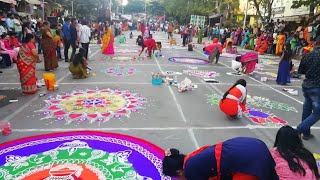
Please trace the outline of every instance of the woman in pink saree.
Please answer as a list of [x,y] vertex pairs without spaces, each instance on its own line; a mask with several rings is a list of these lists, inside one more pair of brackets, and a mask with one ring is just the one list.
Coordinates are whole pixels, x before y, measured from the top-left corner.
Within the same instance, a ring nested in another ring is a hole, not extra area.
[[241,62],[242,66],[242,72],[248,75],[248,74],[253,72],[255,69],[256,65],[258,62],[258,54],[255,52],[250,52],[246,53],[240,56],[236,57],[236,61]]
[[104,34],[102,40],[102,49],[101,49],[103,54],[109,55],[113,55],[114,53],[114,49],[113,45],[114,41],[114,38],[111,27],[108,27],[107,31]]
[[13,49],[11,50],[6,48],[5,45],[4,39],[6,36],[6,34],[2,34],[4,35],[1,35],[0,42],[0,54],[8,54],[10,57],[11,63],[17,60],[18,53],[19,51]]

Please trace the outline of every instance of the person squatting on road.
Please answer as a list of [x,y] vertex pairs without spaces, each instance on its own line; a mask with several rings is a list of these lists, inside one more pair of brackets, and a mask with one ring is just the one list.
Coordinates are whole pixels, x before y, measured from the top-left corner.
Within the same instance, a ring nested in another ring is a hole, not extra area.
[[247,84],[245,80],[244,79],[240,79],[222,96],[224,97],[220,100],[220,104],[219,104],[221,111],[231,118],[241,118],[242,116],[242,112],[246,110],[246,106],[245,108],[246,103],[246,99],[247,93],[246,84]]
[[266,144],[260,140],[254,138],[238,137],[210,146],[205,146],[188,155],[180,154],[179,150],[175,149],[167,150],[163,162],[163,173],[168,176],[177,178],[179,180],[278,180],[278,177],[274,168],[275,167],[275,163]]

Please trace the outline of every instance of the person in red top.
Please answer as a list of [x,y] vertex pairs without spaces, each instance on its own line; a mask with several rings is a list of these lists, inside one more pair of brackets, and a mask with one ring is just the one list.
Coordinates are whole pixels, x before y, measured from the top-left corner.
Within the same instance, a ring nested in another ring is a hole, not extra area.
[[222,53],[223,48],[220,44],[219,45],[217,41],[214,41],[213,43],[203,48],[203,51],[208,53],[209,55],[209,63],[212,63],[215,57],[216,61],[216,65],[218,63],[220,56],[221,52]]
[[242,116],[242,112],[246,110],[246,106],[245,108],[246,102],[246,98],[247,94],[246,85],[247,84],[245,80],[244,79],[240,79],[222,96],[224,97],[220,100],[220,104],[219,104],[221,111],[225,113],[228,117],[233,118],[241,118]]
[[157,49],[157,45],[156,42],[152,37],[152,35],[150,35],[149,39],[145,40],[144,41],[142,45],[142,49],[139,55],[139,56],[143,53],[145,48],[147,48],[147,51],[149,55],[147,56],[150,57],[151,57],[152,50],[153,52]]

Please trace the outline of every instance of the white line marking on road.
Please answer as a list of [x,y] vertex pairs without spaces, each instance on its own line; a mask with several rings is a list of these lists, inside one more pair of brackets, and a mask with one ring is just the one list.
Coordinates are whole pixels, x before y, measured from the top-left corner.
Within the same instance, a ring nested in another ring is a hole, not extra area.
[[[181,106],[178,101],[171,87],[172,86],[168,86],[168,88],[172,96],[174,101],[175,101],[177,108],[181,116],[182,120],[186,123],[187,121],[185,116],[182,110]],[[154,58],[156,62],[158,67],[162,74],[164,74],[164,72],[161,67],[156,57],[154,57]]]
[[[43,128],[37,129],[13,129],[14,132],[37,132],[51,131],[55,132],[64,131],[78,131],[84,130],[105,131],[126,131],[135,130],[139,131],[143,130],[148,131],[159,131],[180,130],[190,130],[188,129],[195,130],[232,130],[251,129],[249,130],[256,129],[271,129],[278,130],[278,129],[283,126],[273,126],[253,125],[249,124],[245,126],[236,126],[208,127],[146,127],[126,128],[121,127],[117,128],[91,128],[93,127],[87,128],[55,128],[41,129]],[[320,130],[320,127],[311,127],[312,130]],[[296,128],[296,125],[291,127]]]
[[[153,85],[149,83],[139,82],[72,82],[70,83],[61,83],[59,84],[66,85],[84,85],[101,84],[122,84],[139,85]],[[265,87],[265,85],[253,84],[248,84],[248,86],[261,87]],[[218,86],[221,85],[233,85],[233,83],[223,83],[219,82],[218,84],[214,84]],[[211,83],[201,82],[203,83],[194,83],[192,84],[202,85],[206,85]],[[301,86],[286,86],[286,88],[301,88]],[[283,86],[279,85],[269,85],[273,87],[283,88]]]
[[[248,77],[252,80],[258,82],[258,83],[263,85],[283,95],[301,104],[303,104],[303,102],[288,95],[272,87],[267,84],[261,82],[251,77]],[[220,61],[220,64],[224,65],[224,66],[229,68],[232,69],[231,67],[225,64]],[[195,51],[204,56],[208,57],[208,56],[202,53],[197,50],[195,50]]]
[[189,128],[188,131],[190,137],[196,148],[197,149],[201,148],[200,147],[196,138],[194,132],[192,128]]

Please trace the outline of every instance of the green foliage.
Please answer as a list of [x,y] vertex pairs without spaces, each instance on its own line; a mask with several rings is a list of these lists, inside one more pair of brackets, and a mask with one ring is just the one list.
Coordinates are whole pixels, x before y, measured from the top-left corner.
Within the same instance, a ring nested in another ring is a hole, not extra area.
[[[169,18],[175,18],[173,19],[178,20],[181,22],[187,22],[190,17],[191,14],[208,16],[214,13],[223,13],[225,9],[226,10],[228,10],[226,12],[230,14],[232,12],[236,11],[239,7],[239,0],[160,0],[160,2],[164,7]],[[216,6],[218,2],[219,6],[217,8]]]
[[[89,17],[96,16],[98,15],[98,11],[100,0],[74,0],[73,2],[74,10],[74,14],[80,17]],[[72,7],[72,0],[56,0],[57,3],[61,4],[64,9],[69,10],[70,14],[71,13]]]
[[147,10],[148,14],[150,14],[154,16],[163,16],[166,12],[165,7],[157,0],[153,0],[150,2],[148,2],[147,6]]
[[145,4],[144,0],[128,0],[128,4],[124,7],[124,10],[125,14],[140,13],[144,13],[145,11]]
[[311,6],[315,7],[320,5],[320,0],[297,0],[293,1],[293,6],[292,4],[291,8],[298,8],[304,6],[308,7]]

